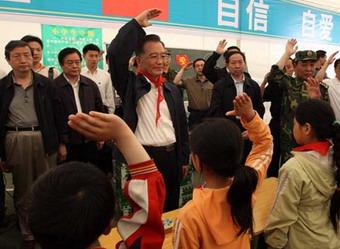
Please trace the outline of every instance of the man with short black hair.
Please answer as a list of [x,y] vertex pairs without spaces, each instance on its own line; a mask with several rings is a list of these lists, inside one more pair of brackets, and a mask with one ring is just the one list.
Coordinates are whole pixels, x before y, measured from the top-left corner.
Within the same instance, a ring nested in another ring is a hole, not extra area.
[[65,131],[62,121],[57,116],[62,112],[60,99],[58,97],[53,83],[48,79],[32,71],[33,60],[32,55],[32,51],[26,42],[19,40],[17,41],[10,41],[5,48],[5,56],[7,61],[13,70],[5,77],[0,82],[0,149],[1,167],[10,168],[13,176],[14,192],[14,202],[20,229],[24,239],[23,248],[34,248],[34,238],[27,223],[27,210],[29,202],[27,192],[36,179],[47,170],[56,165],[56,161],[59,141]]
[[[101,52],[100,48],[94,44],[88,44],[83,47],[83,57],[86,62],[86,66],[81,69],[81,74],[89,78],[94,81],[97,85],[99,89],[104,106],[106,112],[112,114],[115,112],[115,105],[113,89],[111,78],[109,73],[97,67],[100,60]],[[112,165],[112,150],[108,143],[104,143],[103,147],[98,151],[98,164],[101,169],[106,173],[112,173],[113,170]]]
[[97,85],[101,94],[102,100],[104,105],[107,112],[113,114],[115,110],[114,96],[113,91],[113,87],[111,79],[109,73],[97,67],[100,60],[100,56],[101,50],[97,45],[93,44],[86,44],[83,49],[83,57],[86,62],[86,66],[82,69],[81,74],[89,78],[94,81]]
[[[67,47],[60,51],[58,55],[58,60],[63,71],[54,81],[56,85],[58,95],[61,101],[64,112],[61,118],[66,126],[67,124],[69,115],[81,112],[88,113],[91,111],[105,112],[99,90],[95,82],[88,78],[80,74],[81,70],[81,63],[82,59],[81,54],[76,48]],[[67,161],[75,161],[90,162],[98,166],[98,149],[102,148],[104,142],[97,143],[94,141],[90,141],[82,136],[82,135],[67,127],[67,133],[63,136],[61,141],[64,153],[66,155],[63,159]]]
[[[188,106],[188,110],[190,113],[188,123],[189,129],[192,130],[195,126],[203,121],[203,118],[207,116],[210,106],[211,98],[212,94],[213,84],[204,76],[202,71],[204,66],[205,60],[202,58],[196,58],[193,62],[189,62],[183,66],[174,79],[174,83],[179,86],[181,86],[186,89],[188,95],[188,99],[189,103]],[[195,76],[182,80],[183,73],[192,65],[196,74]]]
[[251,99],[253,104],[254,110],[256,110],[261,117],[263,117],[265,110],[263,103],[259,84],[244,74],[245,62],[245,56],[242,52],[236,51],[226,53],[226,66],[229,72],[226,76],[217,81],[214,85],[213,90],[210,109],[210,116],[217,117],[224,117],[229,119],[234,122],[243,131],[242,135],[244,139],[244,144],[243,159],[245,160],[249,153],[252,145],[248,137],[248,133],[244,129],[240,121],[239,117],[225,117],[226,112],[233,110],[234,107],[233,100],[244,91]]
[[43,44],[42,40],[38,37],[30,35],[27,35],[23,37],[22,36],[21,40],[27,42],[32,50],[33,54],[33,67],[32,69],[36,72],[52,80],[56,78],[60,73],[55,67],[48,67],[44,66],[41,62],[42,58]]
[[[223,55],[224,59],[226,60],[228,53],[237,52],[241,52],[241,50],[236,46],[232,46],[228,47],[225,51],[226,44],[227,46],[227,41],[224,39],[219,42],[217,47],[215,51],[213,53],[206,61],[204,65],[203,72],[203,73],[211,83],[215,84],[220,79],[228,77],[229,73],[228,68],[226,62],[226,67],[221,68],[217,68],[216,66],[217,62],[221,55]],[[246,77],[251,78],[248,72],[245,71],[247,71],[246,60],[244,59],[245,60],[244,73]]]
[[[162,11],[155,9],[151,9],[143,12],[122,27],[115,38],[111,43],[108,52],[109,56],[111,77],[117,91],[123,102],[124,119],[134,132],[138,139],[145,147],[150,156],[154,158],[158,168],[163,175],[166,184],[167,194],[165,205],[165,211],[169,211],[178,208],[179,202],[179,198],[180,182],[182,171],[187,171],[189,153],[187,124],[183,101],[178,88],[174,85],[166,81],[162,75],[164,71],[164,61],[169,58],[159,36],[155,35],[146,35],[143,28],[150,25],[150,19],[157,17]],[[139,71],[137,75],[128,70],[128,64],[131,54],[135,51]]]

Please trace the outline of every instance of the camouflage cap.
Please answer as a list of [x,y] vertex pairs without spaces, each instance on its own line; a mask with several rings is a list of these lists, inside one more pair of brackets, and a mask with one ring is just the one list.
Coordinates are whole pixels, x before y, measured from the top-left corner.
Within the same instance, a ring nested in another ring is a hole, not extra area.
[[296,52],[294,61],[317,61],[317,56],[316,52],[315,52],[311,50],[303,50],[305,51],[300,51]]

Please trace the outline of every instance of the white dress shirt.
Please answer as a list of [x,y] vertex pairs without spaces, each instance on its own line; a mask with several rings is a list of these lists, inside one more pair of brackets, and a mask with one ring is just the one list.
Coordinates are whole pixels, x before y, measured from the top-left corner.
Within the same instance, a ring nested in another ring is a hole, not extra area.
[[138,100],[136,111],[137,111],[138,119],[137,128],[136,126],[135,134],[140,143],[144,145],[151,146],[165,146],[176,142],[175,132],[173,124],[167,104],[164,97],[163,102],[160,102],[160,112],[161,116],[156,126],[156,122],[157,100],[158,92],[157,87],[153,84],[147,79],[151,86],[151,90]]
[[83,68],[82,69],[81,74],[84,76],[89,78],[94,81],[97,85],[99,89],[102,99],[103,103],[108,109],[109,113],[113,114],[115,110],[115,107],[113,89],[112,82],[109,73],[103,70],[98,68],[92,73],[91,72],[87,67]]
[[79,86],[80,76],[78,79],[76,83],[74,84],[72,84],[65,74],[63,74],[65,78],[72,87],[75,99],[77,109],[77,113],[82,112],[82,109],[79,96]]
[[234,82],[236,89],[237,96],[244,92],[244,85],[245,77],[243,73],[242,80],[235,80],[233,76],[231,75],[232,78]]

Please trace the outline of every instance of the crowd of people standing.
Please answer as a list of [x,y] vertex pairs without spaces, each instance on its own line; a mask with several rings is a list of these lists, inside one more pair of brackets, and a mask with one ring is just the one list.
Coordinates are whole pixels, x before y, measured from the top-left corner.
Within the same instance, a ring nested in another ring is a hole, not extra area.
[[[62,72],[41,63],[43,44],[40,38],[28,34],[19,40],[9,41],[5,48],[5,57],[12,70],[0,80],[0,224],[5,214],[3,171],[10,171],[13,177],[15,209],[23,239],[23,248],[34,248],[36,241],[44,248],[87,248],[101,234],[105,234],[113,224],[115,198],[108,179],[113,175],[112,157],[129,164],[130,178],[124,190],[133,205],[133,213],[118,222],[118,228],[127,248],[161,248],[164,237],[161,213],[179,208],[180,184],[183,177],[188,173],[189,161],[203,177],[202,187],[194,190],[192,199],[179,212],[174,235],[174,248],[250,248],[249,240],[253,232],[252,205],[257,186],[268,176],[279,177],[280,183],[276,201],[264,233],[269,248],[339,248],[340,186],[339,144],[340,90],[340,59],[335,59],[337,51],[325,59],[326,52],[308,50],[298,51],[296,39],[288,40],[282,56],[269,70],[262,83],[258,84],[247,70],[246,56],[237,46],[226,48],[227,40],[221,40],[209,58],[193,58],[175,73],[169,67],[171,54],[157,34],[147,34],[144,29],[162,12],[157,9],[146,10],[124,25],[110,44],[107,53],[109,72],[99,69],[98,64],[102,55],[99,45],[87,44],[82,51],[67,46],[58,53],[58,61]],[[268,126],[262,119],[265,112],[263,101],[271,102],[271,120]],[[180,88],[186,89],[188,97],[188,120]],[[121,101],[120,117],[115,116],[115,97],[117,93]],[[328,79],[325,71],[334,63],[336,79]],[[196,74],[184,79],[184,73],[191,65]],[[216,62],[222,54],[226,67],[216,68]],[[116,146],[121,153],[111,153]],[[133,67],[129,63],[134,54]],[[102,192],[95,191],[97,184]],[[86,66],[81,68],[83,58]]]

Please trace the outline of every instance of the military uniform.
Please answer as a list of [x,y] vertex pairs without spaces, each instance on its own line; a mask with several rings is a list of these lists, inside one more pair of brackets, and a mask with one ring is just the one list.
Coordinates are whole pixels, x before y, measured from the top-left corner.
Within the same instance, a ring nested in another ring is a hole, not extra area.
[[[282,98],[280,119],[281,129],[280,133],[281,161],[281,165],[291,157],[290,151],[297,145],[293,137],[293,125],[294,113],[297,106],[302,102],[309,99],[308,92],[304,80],[286,75],[277,65],[273,65],[270,73],[268,77],[268,82],[273,86],[271,91],[282,91]],[[308,50],[306,51],[300,51],[296,53],[295,61],[301,61],[316,60],[316,52]],[[320,86],[321,95],[321,99],[329,102],[328,90],[326,89],[328,88],[326,84],[321,83]]]

